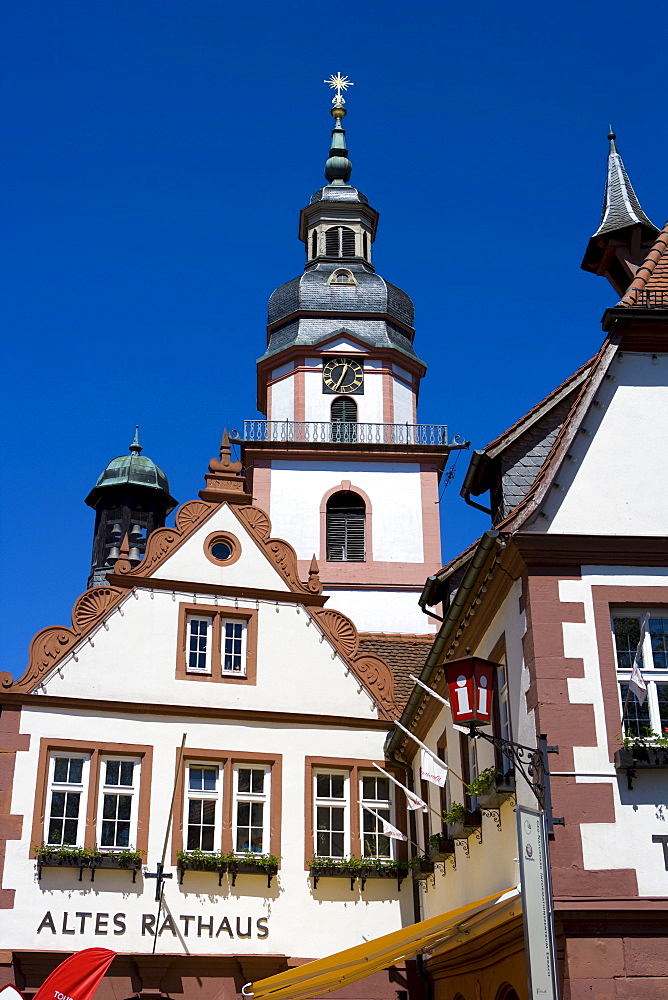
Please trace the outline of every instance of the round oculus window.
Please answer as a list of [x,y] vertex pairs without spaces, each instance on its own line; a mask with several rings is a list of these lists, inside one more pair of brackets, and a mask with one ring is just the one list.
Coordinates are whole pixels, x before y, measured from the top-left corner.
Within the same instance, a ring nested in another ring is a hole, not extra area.
[[229,532],[223,531],[216,531],[207,537],[204,544],[204,551],[207,558],[216,565],[230,565],[237,561],[241,553],[241,547],[237,538]]
[[226,561],[231,558],[233,551],[231,546],[226,541],[218,541],[213,544],[210,550],[213,557],[220,561]]

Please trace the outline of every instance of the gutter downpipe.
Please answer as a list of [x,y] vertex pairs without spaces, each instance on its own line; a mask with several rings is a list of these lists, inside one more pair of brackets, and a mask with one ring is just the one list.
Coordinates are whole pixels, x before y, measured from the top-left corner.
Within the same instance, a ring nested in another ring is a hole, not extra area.
[[[420,679],[427,684],[438,664],[439,657],[454,628],[460,612],[474,585],[479,571],[492,550],[497,545],[500,534],[499,530],[489,530],[484,533],[463,579],[450,605],[421,672]],[[401,716],[402,723],[407,723],[422,697],[422,691],[416,685]],[[391,733],[386,743],[386,754],[393,760],[396,748],[395,744],[402,732],[395,728]]]
[[470,496],[474,478],[483,458],[487,453],[483,450],[474,450],[471,456],[471,460],[460,491],[460,495],[465,501],[469,505],[491,516],[494,514],[492,510],[472,500]]

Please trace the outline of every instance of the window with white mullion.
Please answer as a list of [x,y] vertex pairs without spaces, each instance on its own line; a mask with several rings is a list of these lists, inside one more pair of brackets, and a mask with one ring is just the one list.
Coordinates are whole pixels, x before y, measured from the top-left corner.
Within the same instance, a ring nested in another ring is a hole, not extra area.
[[187,621],[186,672],[203,673],[211,673],[211,659],[213,619],[208,617],[189,616]]
[[49,763],[49,779],[48,810],[44,840],[49,845],[82,847],[85,833],[86,812],[90,759],[82,755],[62,754],[53,753]]
[[[635,608],[615,610],[612,617],[612,630],[617,659],[617,673],[621,706],[624,718],[624,736],[644,736],[651,732],[663,735],[668,731],[668,610],[662,609],[639,611]],[[649,619],[638,663],[647,687],[647,697],[642,705],[632,692],[629,693],[629,684],[634,660],[640,639],[642,624],[648,612]]]
[[230,673],[242,676],[246,674],[247,622],[239,619],[222,620],[222,642],[223,646],[221,660],[223,673]]
[[269,826],[270,767],[265,766],[253,766],[241,764],[234,768],[233,838],[236,852],[241,854],[250,852],[256,854],[269,853]]
[[221,822],[222,804],[220,800],[222,778],[220,765],[199,763],[187,763],[185,796],[186,834],[185,850],[197,850],[207,853],[212,853],[220,849],[221,839]]
[[320,857],[342,858],[349,852],[350,832],[348,794],[349,775],[338,772],[317,772],[314,776],[315,792],[314,799],[315,817],[315,854]]
[[135,759],[101,758],[100,799],[98,827],[98,846],[102,849],[126,849],[134,845],[136,838],[137,816],[137,800],[139,781],[140,761]]
[[388,836],[383,834],[380,819],[391,822],[392,810],[391,791],[389,779],[378,775],[362,775],[360,781],[361,820],[362,842],[362,853],[364,857],[387,858],[393,858],[393,841]]

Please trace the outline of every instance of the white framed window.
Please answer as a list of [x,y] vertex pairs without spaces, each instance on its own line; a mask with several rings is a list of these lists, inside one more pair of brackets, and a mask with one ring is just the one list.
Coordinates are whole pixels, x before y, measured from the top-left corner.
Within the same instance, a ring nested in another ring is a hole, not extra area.
[[45,843],[50,845],[82,847],[84,843],[90,763],[89,756],[64,753],[51,753],[49,763],[49,777],[48,802],[44,838]]
[[268,852],[269,843],[270,795],[271,768],[264,765],[237,764],[234,769],[233,786],[233,836],[234,850],[238,853],[250,852],[260,854]]
[[140,761],[136,759],[101,757],[100,790],[99,794],[97,843],[100,849],[115,850],[129,848],[135,844],[136,840]]
[[221,625],[221,638],[222,644],[221,667],[224,674],[229,673],[244,676],[246,672],[247,628],[247,622],[239,619],[223,619]]
[[389,779],[379,774],[361,774],[360,779],[360,797],[361,807],[360,826],[362,841],[362,853],[363,857],[388,858],[393,858],[393,841],[387,836],[382,834],[380,821],[363,806],[368,806],[381,818],[391,822],[392,812],[391,787]]
[[221,765],[195,762],[186,764],[185,800],[186,836],[185,850],[195,850],[210,853],[220,849],[222,820],[222,796],[223,778]]
[[211,673],[211,660],[213,619],[209,617],[187,616],[186,667],[187,672],[200,673]]
[[[668,609],[622,609],[614,609],[612,616],[612,629],[617,661],[617,675],[620,698],[620,710],[624,715],[624,736],[645,736],[649,731],[665,736],[668,729]],[[633,693],[628,693],[628,685],[644,619],[649,613],[649,620],[642,646],[639,663],[647,688],[647,697],[642,706]]]
[[349,774],[340,772],[316,771],[314,775],[314,804],[315,854],[321,857],[344,858],[349,851],[350,837]]
[[[499,659],[496,672],[497,691],[496,704],[496,717],[495,722],[497,731],[495,735],[506,741],[511,741],[510,710],[508,679],[505,652]],[[500,754],[498,758],[503,774],[508,774],[513,768],[513,760],[505,754]]]

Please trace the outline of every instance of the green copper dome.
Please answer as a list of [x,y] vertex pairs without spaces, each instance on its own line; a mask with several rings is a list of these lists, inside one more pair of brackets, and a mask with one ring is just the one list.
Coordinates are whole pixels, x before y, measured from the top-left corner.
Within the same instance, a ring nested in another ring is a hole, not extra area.
[[139,443],[137,429],[133,442],[130,446],[130,454],[115,457],[107,466],[98,479],[95,488],[130,484],[158,489],[168,494],[170,489],[168,480],[163,470],[159,467],[149,458],[141,455],[142,448]]

